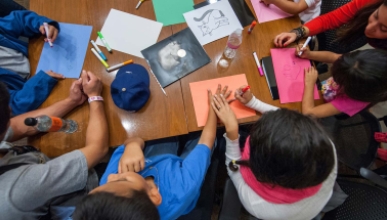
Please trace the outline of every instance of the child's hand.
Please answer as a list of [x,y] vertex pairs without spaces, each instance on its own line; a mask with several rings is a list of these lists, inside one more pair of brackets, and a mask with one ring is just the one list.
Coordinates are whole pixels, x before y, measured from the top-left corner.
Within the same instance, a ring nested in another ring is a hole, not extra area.
[[[305,59],[309,59],[310,51],[310,49],[308,47],[302,48],[303,44],[299,44],[296,49],[295,55],[298,57]],[[302,51],[303,51],[301,55],[298,54]]]
[[82,82],[82,78],[79,78],[79,79],[73,82],[71,87],[70,88],[69,98],[72,102],[73,103],[77,106],[82,104],[86,101],[87,97],[83,92],[82,90],[83,90]]
[[244,104],[246,104],[252,99],[253,95],[250,90],[249,88],[245,93],[242,94],[244,95],[239,95],[242,93],[242,89],[246,87],[246,85],[244,85],[242,86],[235,91],[235,95],[234,95],[237,100]]
[[291,32],[285,32],[276,36],[274,40],[274,43],[276,47],[285,47],[292,43],[296,40],[297,36],[295,33]]
[[306,68],[305,69],[305,83],[304,81],[306,87],[307,86],[312,86],[312,88],[315,84],[317,80],[318,74],[317,70],[315,68],[311,66],[312,67]]
[[221,94],[218,93],[213,96],[213,101],[211,104],[211,105],[219,119],[221,120],[226,127],[226,129],[231,127],[238,126],[238,122],[237,121],[234,113],[230,107],[228,101],[227,101],[225,96],[221,93]]
[[[218,87],[215,94],[218,96],[221,94],[225,97],[226,101],[227,99],[231,94],[232,90],[228,90],[228,86],[227,85],[223,87],[223,89],[221,88],[221,84],[218,84]],[[208,99],[210,107],[213,101],[213,97],[214,97],[211,90],[209,88],[208,91]],[[230,102],[235,101],[235,99],[231,99],[227,101],[229,102],[227,103],[232,103]]]
[[83,91],[86,95],[90,97],[93,96],[100,96],[102,92],[103,86],[102,81],[96,76],[92,72],[83,70],[81,75],[82,81]]
[[64,75],[57,73],[56,73],[51,70],[47,71],[46,70],[46,74],[52,77],[52,78],[59,79],[65,79]]
[[145,165],[145,160],[142,148],[140,144],[136,141],[133,141],[126,144],[124,152],[119,162],[118,172],[120,173],[129,172],[138,172],[144,169]]
[[[56,27],[49,24],[48,25],[48,34],[46,35],[46,31],[45,30],[44,25],[41,25],[39,29],[39,31],[40,31],[42,35],[46,36],[48,36],[48,38],[50,38],[52,43],[54,42],[57,37],[58,33],[58,31]],[[47,42],[48,41],[47,37],[44,40]]]

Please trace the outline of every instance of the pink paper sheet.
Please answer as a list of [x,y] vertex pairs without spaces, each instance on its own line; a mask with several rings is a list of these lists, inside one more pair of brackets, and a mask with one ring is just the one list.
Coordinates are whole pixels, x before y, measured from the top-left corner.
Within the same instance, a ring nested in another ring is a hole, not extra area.
[[260,3],[260,0],[251,0],[255,13],[259,23],[262,23],[274,20],[276,20],[292,16],[294,15],[285,12],[280,9],[276,6],[272,4],[271,4],[268,6],[267,7],[264,3]]
[[[282,103],[297,102],[302,101],[304,88],[304,68],[310,67],[311,65],[309,60],[300,58],[295,56],[295,48],[285,48],[283,49],[271,49],[271,54],[277,85],[279,93],[280,101]],[[317,90],[317,86],[314,86],[314,99],[319,99],[319,95]]]
[[[214,79],[210,80],[195,82],[189,84],[195,112],[198,127],[201,127],[205,125],[207,120],[209,107],[208,100],[208,94],[207,89],[211,89],[212,93],[215,94],[218,84],[221,84],[223,88],[226,84],[232,92],[229,99],[233,99],[235,90],[239,88],[240,86],[248,84],[245,74],[241,74],[232,76]],[[230,105],[235,114],[237,119],[238,119],[254,116],[256,115],[256,111],[245,106],[238,101],[233,101]]]

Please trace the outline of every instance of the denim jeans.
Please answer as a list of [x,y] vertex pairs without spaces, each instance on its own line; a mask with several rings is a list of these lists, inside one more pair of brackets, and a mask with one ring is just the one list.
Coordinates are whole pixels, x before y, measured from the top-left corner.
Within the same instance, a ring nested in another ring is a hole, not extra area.
[[17,10],[25,10],[27,9],[12,0],[0,0],[0,17],[4,17],[10,14],[12,11]]

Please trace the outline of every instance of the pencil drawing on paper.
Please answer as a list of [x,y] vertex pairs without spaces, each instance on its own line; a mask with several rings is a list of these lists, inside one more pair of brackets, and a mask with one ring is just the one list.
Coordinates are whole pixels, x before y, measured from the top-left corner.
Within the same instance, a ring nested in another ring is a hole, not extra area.
[[284,64],[282,74],[287,78],[291,80],[296,80],[302,71],[300,66],[296,64],[295,60],[293,59],[292,58],[290,63]]
[[212,32],[222,26],[230,25],[228,19],[221,10],[213,9],[211,9],[204,12],[201,17],[198,18],[194,17],[194,21],[202,23],[200,24],[202,25],[198,25],[199,29],[202,31],[203,35],[204,36],[208,35],[212,36]]
[[71,35],[61,32],[56,41],[55,40],[55,45],[52,49],[56,50],[58,51],[58,55],[63,57],[63,59],[67,61],[66,64],[66,69],[68,72],[73,71],[78,61],[76,56],[77,46],[76,39]]

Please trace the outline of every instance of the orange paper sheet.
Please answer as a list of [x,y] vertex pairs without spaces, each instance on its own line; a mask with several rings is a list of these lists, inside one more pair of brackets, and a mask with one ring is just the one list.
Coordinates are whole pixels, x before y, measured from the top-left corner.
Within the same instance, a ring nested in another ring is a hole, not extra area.
[[[207,89],[211,89],[212,93],[215,94],[218,84],[222,84],[222,87],[227,85],[232,92],[229,99],[233,99],[235,90],[244,85],[248,85],[247,80],[245,74],[241,74],[232,76],[214,79],[210,80],[195,82],[189,84],[191,92],[197,123],[198,127],[201,127],[205,125],[207,120],[209,107]],[[233,101],[230,105],[233,110],[235,114],[237,119],[255,116],[256,114],[255,110],[248,108],[238,101]]]

